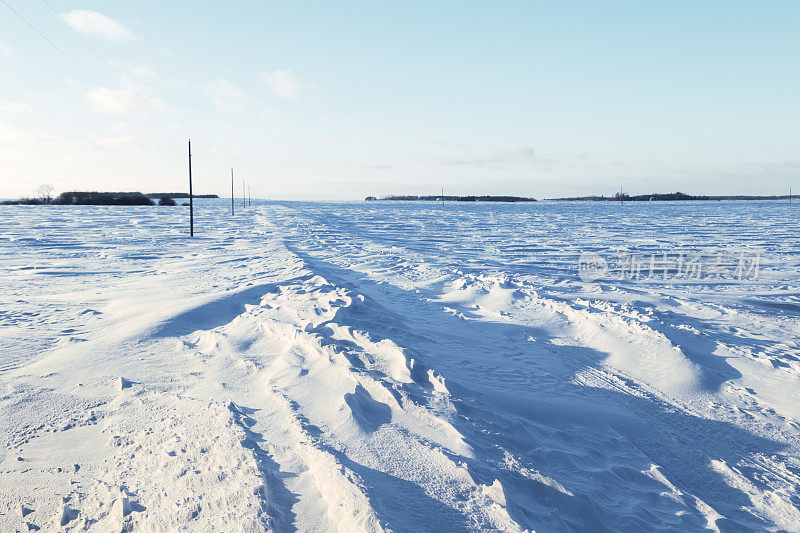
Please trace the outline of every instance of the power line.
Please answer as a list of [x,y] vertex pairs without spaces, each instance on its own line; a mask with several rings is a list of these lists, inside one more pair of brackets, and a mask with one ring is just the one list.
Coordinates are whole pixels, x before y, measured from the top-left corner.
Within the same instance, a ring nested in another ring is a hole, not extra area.
[[[124,82],[126,77],[121,73],[86,39],[59,14],[57,10],[53,8],[51,4],[46,0],[41,1],[51,10],[58,20],[83,42],[94,54],[98,58],[105,64],[107,68],[117,76],[120,80]],[[130,90],[140,98],[142,102],[147,102],[147,97],[140,93],[135,87],[131,86]],[[156,111],[156,115],[169,125],[169,120]]]
[[[110,95],[126,109],[135,114],[137,110],[132,107],[128,103],[118,96],[116,91],[109,88],[96,78],[74,58],[67,53],[19,12],[6,0],[0,1],[26,25],[44,40],[92,82],[100,88],[109,91]],[[47,0],[41,0],[63,24],[67,26],[112,72],[124,82],[126,78],[86,39],[63,19]],[[168,138],[164,133],[139,113],[138,118],[152,129],[155,134],[170,144],[176,140]],[[142,102],[147,102],[148,98],[131,86],[130,91],[138,96]],[[152,108],[153,113],[171,127],[171,122],[162,114]],[[238,157],[231,154],[230,157],[235,161],[240,161]]]
[[[10,10],[22,21],[56,50],[90,80],[102,89],[105,89],[110,92],[111,96],[130,112],[135,112],[135,110],[118,96],[115,91],[107,87],[97,79],[79,63],[57,45],[41,31],[29,21],[5,0],[0,0]],[[154,132],[164,140],[168,142],[174,142],[167,137],[145,118],[140,116],[139,118],[154,130]],[[166,121],[162,116],[161,118]],[[141,98],[145,98],[140,95]]]
[[[124,82],[126,77],[113,66],[97,49],[60,15],[56,9],[46,0],[41,0],[59,20],[65,26],[74,34],[91,50],[93,54],[105,64],[107,68],[117,76],[120,80]],[[144,103],[149,99],[134,87],[130,86],[131,91],[137,95]],[[167,125],[171,125],[170,121],[162,114],[154,110],[155,114]],[[239,158],[232,154],[229,156],[236,162],[241,162]],[[120,99],[115,97],[120,103],[125,104]],[[95,82],[102,86],[96,79]]]
[[63,18],[52,6],[47,0],[41,0],[54,14],[63,24],[67,27],[110,69],[118,76],[122,77],[122,75],[99,53],[83,36],[68,23]]
[[39,35],[46,41],[64,57],[68,60],[85,75],[85,76],[98,85],[103,86],[103,84],[96,79],[75,60],[59,47],[43,33],[31,23],[5,0],[0,0],[4,4],[21,20],[35,32]]

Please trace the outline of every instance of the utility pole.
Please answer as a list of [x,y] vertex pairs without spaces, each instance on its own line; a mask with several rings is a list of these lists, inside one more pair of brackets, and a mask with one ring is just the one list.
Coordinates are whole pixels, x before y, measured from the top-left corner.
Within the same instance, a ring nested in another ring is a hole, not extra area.
[[235,213],[234,204],[234,170],[235,169],[231,168],[231,211],[232,217]]
[[191,141],[189,138],[188,145],[188,153],[189,157],[188,161],[189,179],[189,196],[190,218],[190,237],[193,237],[193,201],[192,178],[191,155]]

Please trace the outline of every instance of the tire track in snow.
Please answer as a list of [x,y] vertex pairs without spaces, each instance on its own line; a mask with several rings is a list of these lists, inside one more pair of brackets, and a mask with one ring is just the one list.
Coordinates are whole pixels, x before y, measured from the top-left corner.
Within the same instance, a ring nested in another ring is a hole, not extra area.
[[[255,330],[253,319],[260,321],[259,330],[275,337],[264,341],[278,345],[280,354],[270,364],[256,362],[252,355],[244,357],[262,376],[263,390],[274,390],[287,400],[307,439],[322,453],[351,475],[351,484],[362,490],[384,527],[404,529],[427,516],[427,521],[441,519],[443,527],[465,520],[463,527],[473,529],[491,527],[509,531],[518,529],[498,504],[473,482],[466,470],[440,451],[441,445],[431,442],[444,429],[464,451],[458,434],[444,421],[406,396],[393,380],[378,370],[379,366],[395,374],[404,372],[408,384],[418,385],[412,381],[407,359],[395,348],[384,344],[376,349],[363,337],[339,330],[343,338],[337,338],[331,316],[359,299],[329,285],[317,276],[304,283],[288,283],[275,293],[267,294],[259,306],[250,306],[248,312],[233,321],[230,329]],[[322,491],[328,497],[344,491],[340,482],[338,488]],[[408,448],[416,450],[401,460],[396,456]],[[338,407],[332,411],[321,406],[320,401]],[[410,418],[404,413],[413,406],[415,415]],[[259,343],[248,340],[250,351]],[[362,444],[365,439],[375,441],[373,446]],[[342,505],[339,497],[337,505],[329,504],[329,509]],[[403,506],[398,505],[398,495],[403,497]],[[316,397],[324,390],[322,401]],[[259,419],[255,412],[247,416]],[[390,361],[381,360],[388,353]],[[305,499],[301,493],[298,505]],[[405,427],[394,427],[404,422]],[[281,464],[280,457],[272,455]]]
[[[645,428],[648,424],[636,424],[642,429],[632,432],[623,426],[621,431],[642,454],[653,456],[669,464],[669,475],[682,480],[681,484],[688,485],[686,505],[701,516],[695,527],[720,520],[720,524],[733,520],[750,527],[762,527],[767,516],[757,511],[761,518],[743,513],[730,501],[743,501],[744,494],[727,491],[728,496],[720,499],[720,483],[725,484],[719,475],[709,467],[710,461],[719,456],[744,460],[755,450],[771,450],[776,453],[789,444],[788,459],[792,458],[791,445],[787,442],[779,443],[754,437],[729,424],[728,420],[743,427],[742,417],[730,419],[724,417],[718,422],[701,418],[716,414],[703,406],[702,395],[695,394],[690,386],[688,399],[696,404],[692,406],[675,398],[673,394],[665,394],[657,388],[642,383],[611,366],[600,382],[614,383],[610,389],[620,391],[624,395],[612,401],[620,409],[636,413],[651,421],[652,427],[659,428],[658,434],[672,443],[665,447],[655,438],[646,435]],[[459,275],[431,273],[437,269],[418,262],[414,253],[409,254],[419,266],[415,271],[406,264],[399,264],[393,255],[396,251],[371,242],[358,242],[364,235],[351,235],[356,243],[343,235],[314,242],[314,228],[310,229],[310,239],[285,228],[284,237],[295,252],[302,250],[310,255],[299,254],[310,264],[323,265],[322,260],[329,260],[338,266],[329,265],[322,269],[313,267],[329,278],[334,271],[349,284],[363,288],[367,279],[393,284],[402,289],[426,293],[414,280],[437,279],[457,279]],[[572,343],[543,345],[546,350],[561,354],[561,360],[576,374],[585,366],[585,376],[604,375],[591,367],[595,360],[573,357],[583,351],[596,359],[598,337],[606,346],[606,353],[623,353],[627,349],[617,340],[628,335],[634,339],[651,339],[663,346],[666,354],[677,349],[668,332],[649,328],[648,317],[642,317],[608,308],[587,309],[586,305],[566,305],[563,298],[535,297],[539,305],[550,313],[558,308],[564,316],[565,327],[560,335],[567,338],[578,331],[577,339],[572,339]],[[692,489],[702,495],[714,495],[715,505],[722,506],[727,517],[722,517],[702,500],[691,495]],[[484,309],[479,309],[480,315],[456,305],[455,314],[465,320],[486,320]],[[693,450],[691,463],[704,473],[699,478],[683,465],[687,456],[678,451],[688,448]],[[417,311],[410,295],[406,298],[407,308],[400,307],[404,316],[413,316]],[[418,342],[407,335],[398,343],[415,345],[436,344],[425,341]],[[539,329],[539,333],[545,339],[557,340],[558,334]],[[390,290],[382,290],[379,285],[370,286],[376,295],[384,296]],[[503,442],[502,432],[497,432],[495,442]],[[497,312],[495,320],[509,321]],[[792,506],[791,499],[784,499],[782,505]],[[638,399],[630,401],[623,399],[631,394]],[[716,436],[717,440],[704,438],[707,433]],[[642,473],[649,472],[649,466],[643,465]],[[381,329],[387,338],[394,334]],[[583,509],[584,519],[592,514]],[[606,325],[598,328],[598,319]],[[457,376],[449,370],[444,375]],[[770,433],[767,439],[776,437],[775,433]],[[585,349],[576,349],[578,345],[585,345]],[[692,447],[693,440],[701,444]],[[490,302],[487,312],[494,307]],[[575,342],[583,336],[585,340]],[[398,304],[402,297],[393,303]]]

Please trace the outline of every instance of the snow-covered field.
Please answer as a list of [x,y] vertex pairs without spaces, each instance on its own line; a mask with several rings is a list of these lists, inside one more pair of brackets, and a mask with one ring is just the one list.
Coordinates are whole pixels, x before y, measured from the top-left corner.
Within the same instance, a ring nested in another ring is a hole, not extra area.
[[[775,202],[652,204],[359,204],[262,203],[231,218],[222,200],[197,208],[198,236],[186,237],[185,208],[0,207],[0,529],[256,531],[491,530],[511,531],[800,530],[800,266],[799,205]],[[577,265],[582,252],[606,253],[620,247],[652,255],[703,252],[705,269],[721,253],[759,253],[759,270],[743,279],[714,275],[580,281]]]

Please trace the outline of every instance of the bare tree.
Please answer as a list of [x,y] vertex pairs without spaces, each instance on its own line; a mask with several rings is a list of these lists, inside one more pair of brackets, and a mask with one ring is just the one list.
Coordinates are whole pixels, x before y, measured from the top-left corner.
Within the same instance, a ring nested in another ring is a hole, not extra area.
[[41,184],[35,191],[36,197],[40,199],[44,204],[49,204],[52,199],[53,186],[46,184]]

